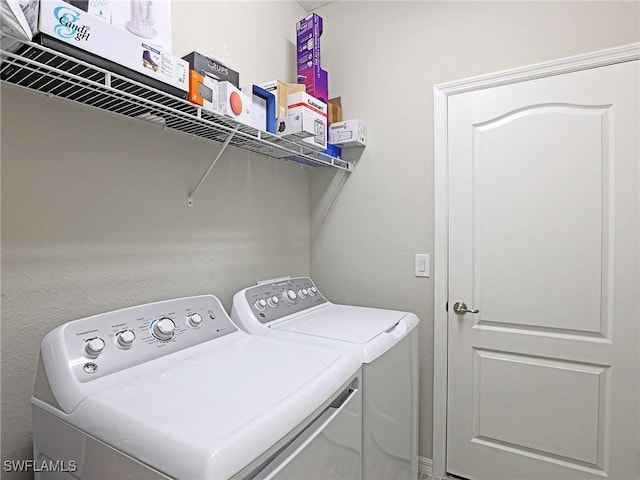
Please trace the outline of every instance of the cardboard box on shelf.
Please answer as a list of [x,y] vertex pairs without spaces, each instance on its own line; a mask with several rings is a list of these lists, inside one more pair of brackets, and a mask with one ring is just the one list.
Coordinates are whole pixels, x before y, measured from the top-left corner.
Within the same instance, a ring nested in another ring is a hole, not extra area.
[[305,92],[305,85],[290,83],[285,83],[278,80],[271,81],[259,84],[258,86],[271,93],[276,97],[276,109],[275,114],[277,118],[283,118],[287,116],[288,98],[287,99],[289,93]]
[[308,77],[312,77],[310,71],[315,67],[320,68],[320,40],[323,30],[323,22],[321,17],[313,12],[303,19],[297,22],[296,27],[297,51],[297,70],[298,76],[302,75]]
[[203,75],[208,76],[217,81],[228,81],[238,88],[240,87],[239,78],[239,73],[221,62],[215,59],[195,51],[194,51],[183,57],[183,60],[187,61],[189,65],[189,68]]
[[329,155],[333,157],[340,158],[342,157],[342,150],[340,146],[334,145],[330,143],[327,143],[327,149],[322,152],[323,153]]
[[189,87],[188,100],[195,104],[199,105],[208,110],[215,112],[219,112],[218,97],[218,82],[200,74],[193,70],[189,70]]
[[274,94],[256,85],[252,85],[251,87],[243,89],[245,93],[251,92],[252,96],[251,113],[252,121],[252,125],[258,129],[272,133],[275,133],[276,127],[276,99]]
[[327,103],[329,99],[328,94],[328,73],[321,68],[320,51],[320,40],[323,30],[323,22],[321,17],[313,13],[296,23],[297,45],[297,82],[306,86],[306,92],[310,95],[322,100],[323,102]]
[[218,113],[231,117],[235,120],[248,125],[252,125],[251,112],[251,106],[252,102],[251,98],[230,82],[226,81],[222,82],[218,82]]
[[99,18],[119,29],[132,34],[143,40],[147,43],[168,53],[172,52],[171,8],[169,0],[65,0],[66,2],[83,11]]
[[[163,50],[159,49],[128,32],[115,27],[96,16],[83,11],[61,0],[40,1],[38,28],[41,33],[40,43],[58,48],[62,45],[68,45],[72,48],[64,48],[66,53],[81,58],[104,68],[111,69],[124,76],[130,76],[130,70],[142,74],[133,79],[146,83],[145,76],[157,81],[151,85],[155,87],[159,82],[173,88],[161,89],[185,98],[188,91],[188,66],[187,62]],[[91,58],[87,58],[83,51],[89,52]],[[119,69],[116,65],[127,68]]]
[[367,131],[366,124],[359,120],[355,119],[331,124],[329,127],[329,142],[341,147],[358,146],[366,147],[367,139]]
[[312,70],[313,76],[309,78],[299,79],[298,81],[305,86],[305,92],[316,98],[321,100],[325,103],[328,103],[329,98],[328,87],[328,72],[320,68]]
[[328,121],[329,125],[338,122],[342,122],[342,112],[341,97],[336,97],[329,100],[328,105]]
[[317,150],[325,150],[327,143],[327,104],[309,95],[305,92],[299,92],[288,95],[288,115],[308,113],[312,115],[314,128],[313,129],[315,136],[303,139],[305,145]]
[[314,136],[316,134],[314,122],[316,118],[309,112],[301,112],[285,116],[277,119],[276,124],[276,133],[283,138],[294,140],[302,139]]

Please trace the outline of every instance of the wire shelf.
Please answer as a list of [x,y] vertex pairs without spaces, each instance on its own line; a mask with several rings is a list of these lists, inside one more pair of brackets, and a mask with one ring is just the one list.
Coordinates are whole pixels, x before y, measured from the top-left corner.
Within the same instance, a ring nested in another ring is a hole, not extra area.
[[14,52],[1,50],[0,79],[3,83],[11,84],[50,96],[64,99],[104,111],[151,122],[170,130],[223,144],[233,133],[229,145],[260,155],[285,161],[304,167],[326,166],[351,171],[352,163],[317,151],[275,135],[235,121],[228,117],[210,112],[192,103],[110,71],[33,42],[21,42]]

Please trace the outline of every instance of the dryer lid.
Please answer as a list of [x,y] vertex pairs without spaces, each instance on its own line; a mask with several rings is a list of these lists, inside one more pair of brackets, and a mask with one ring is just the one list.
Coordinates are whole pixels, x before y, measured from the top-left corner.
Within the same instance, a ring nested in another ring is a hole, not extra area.
[[354,306],[332,304],[270,326],[271,329],[286,332],[308,335],[357,344],[364,344],[371,341],[380,334],[393,328],[401,319],[407,315],[405,312]]

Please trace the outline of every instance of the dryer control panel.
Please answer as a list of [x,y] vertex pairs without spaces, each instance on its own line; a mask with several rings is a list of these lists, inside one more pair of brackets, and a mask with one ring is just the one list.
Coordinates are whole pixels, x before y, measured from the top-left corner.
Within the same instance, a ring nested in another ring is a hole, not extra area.
[[205,295],[164,301],[118,310],[66,323],[49,333],[43,341],[42,350],[43,356],[66,359],[66,364],[78,381],[87,382],[128,368],[223,336],[237,331],[217,298],[211,295]]
[[326,298],[322,296],[311,279],[307,277],[283,279],[264,282],[245,290],[245,298],[253,314],[263,325],[284,317],[327,302]]

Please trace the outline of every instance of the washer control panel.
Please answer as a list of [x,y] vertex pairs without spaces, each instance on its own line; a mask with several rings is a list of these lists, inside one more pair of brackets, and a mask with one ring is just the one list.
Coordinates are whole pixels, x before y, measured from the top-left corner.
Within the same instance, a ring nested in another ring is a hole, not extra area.
[[217,298],[210,295],[198,296],[159,302],[120,310],[70,322],[60,327],[60,334],[54,340],[56,349],[61,348],[69,360],[68,364],[79,381],[86,382],[201,343],[212,340],[237,331]]
[[246,300],[255,316],[261,323],[266,324],[284,317],[307,309],[328,302],[320,293],[311,279],[306,277],[299,277],[290,279],[276,280],[259,284],[246,290],[245,295]]

